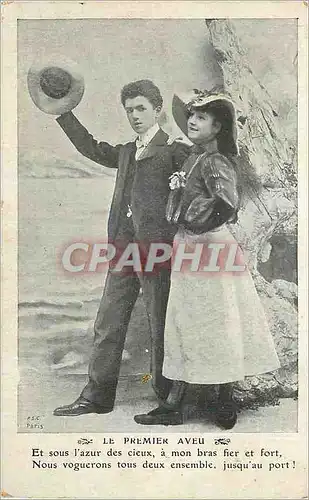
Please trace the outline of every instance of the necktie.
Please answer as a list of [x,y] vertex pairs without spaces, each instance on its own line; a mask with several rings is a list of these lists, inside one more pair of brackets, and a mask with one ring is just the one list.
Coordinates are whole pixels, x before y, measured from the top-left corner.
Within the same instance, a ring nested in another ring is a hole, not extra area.
[[137,139],[136,142],[136,150],[135,159],[137,160],[140,156],[142,153],[145,147],[144,143],[139,139]]

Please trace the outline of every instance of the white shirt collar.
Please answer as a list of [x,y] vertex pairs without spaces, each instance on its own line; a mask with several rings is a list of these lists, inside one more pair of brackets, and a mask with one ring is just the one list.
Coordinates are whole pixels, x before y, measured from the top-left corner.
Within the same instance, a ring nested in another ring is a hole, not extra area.
[[157,122],[156,124],[151,127],[148,131],[141,135],[137,137],[136,142],[136,146],[139,147],[146,147],[150,142],[159,130],[160,128]]

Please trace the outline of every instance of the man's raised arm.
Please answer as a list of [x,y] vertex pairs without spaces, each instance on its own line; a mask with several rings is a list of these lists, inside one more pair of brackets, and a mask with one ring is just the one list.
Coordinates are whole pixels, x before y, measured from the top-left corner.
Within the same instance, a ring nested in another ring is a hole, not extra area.
[[106,167],[113,168],[118,168],[118,157],[121,145],[113,146],[106,142],[98,142],[93,137],[79,121],[71,111],[61,115],[57,119],[57,121],[75,147],[81,154],[95,162]]

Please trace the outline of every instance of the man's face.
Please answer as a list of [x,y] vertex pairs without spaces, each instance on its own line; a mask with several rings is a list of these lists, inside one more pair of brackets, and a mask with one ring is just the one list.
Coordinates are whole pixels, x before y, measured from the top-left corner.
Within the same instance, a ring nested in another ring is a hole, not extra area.
[[138,134],[143,134],[149,130],[157,121],[160,113],[160,109],[154,109],[153,105],[143,96],[138,96],[131,99],[126,99],[124,107],[126,111],[129,122],[134,131]]

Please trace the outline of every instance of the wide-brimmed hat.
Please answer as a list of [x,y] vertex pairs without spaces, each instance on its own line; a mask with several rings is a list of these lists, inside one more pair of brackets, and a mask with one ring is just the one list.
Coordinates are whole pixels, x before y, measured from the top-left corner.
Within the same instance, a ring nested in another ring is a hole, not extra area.
[[75,108],[82,98],[84,91],[84,79],[76,63],[61,56],[54,56],[43,62],[37,61],[32,65],[28,72],[28,89],[31,97],[34,103],[38,108],[46,113],[56,115],[60,115]]
[[186,93],[182,93],[174,94],[172,102],[172,112],[175,122],[185,135],[188,136],[188,131],[187,122],[191,111],[200,108],[204,108],[208,105],[217,103],[222,107],[226,107],[231,118],[231,125],[227,139],[230,145],[231,152],[238,153],[237,136],[236,111],[233,102],[228,93],[195,89]]

